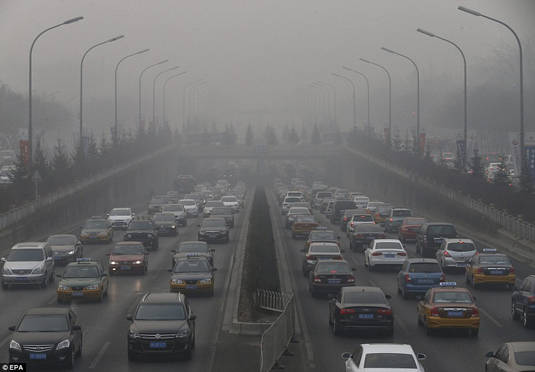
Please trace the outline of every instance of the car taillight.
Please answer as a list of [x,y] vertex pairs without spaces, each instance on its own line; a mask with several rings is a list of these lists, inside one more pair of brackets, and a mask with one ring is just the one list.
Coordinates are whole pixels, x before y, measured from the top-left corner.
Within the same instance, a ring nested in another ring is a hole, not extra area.
[[341,309],[340,312],[341,315],[352,314],[354,314],[356,312],[355,309]]
[[412,280],[409,274],[405,274],[405,280],[406,282],[410,282]]
[[321,278],[317,276],[315,276],[313,280],[315,283],[321,283]]
[[529,303],[535,303],[535,296],[529,296],[527,299]]
[[315,260],[315,257],[311,255],[306,255],[306,259],[309,260]]
[[445,282],[446,281],[446,277],[445,274],[441,274],[440,281],[441,282]]
[[433,307],[430,312],[431,316],[439,316],[439,308],[437,307]]
[[472,316],[479,316],[479,312],[478,308],[474,307],[472,307]]
[[380,252],[374,252],[373,251],[372,256],[379,256],[383,254]]
[[351,276],[349,276],[346,281],[346,282],[350,283],[354,283],[355,281],[355,277]]
[[384,315],[392,315],[392,310],[390,309],[378,309],[377,312],[377,314]]
[[443,255],[446,257],[451,257],[450,253],[448,251],[444,251]]
[[393,218],[390,218],[389,221],[392,222],[393,222]]
[[351,222],[350,225],[352,227],[354,227],[354,222]]
[[407,255],[406,252],[398,252],[397,255],[402,256],[406,256]]
[[344,217],[343,220],[345,222],[347,222],[348,218],[346,217]]
[[509,268],[509,273],[515,273],[515,269],[512,267]]
[[340,255],[333,257],[333,259],[337,260],[341,260],[344,258]]

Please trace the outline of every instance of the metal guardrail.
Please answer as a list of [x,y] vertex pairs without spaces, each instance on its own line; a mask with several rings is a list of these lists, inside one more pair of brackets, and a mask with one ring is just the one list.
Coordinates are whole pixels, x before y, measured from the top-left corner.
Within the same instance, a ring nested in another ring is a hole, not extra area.
[[283,293],[276,291],[261,289],[257,289],[255,293],[254,304],[257,307],[266,310],[278,312],[283,312],[289,302],[293,296],[292,294]]
[[[293,294],[285,294],[277,292],[261,290],[257,290],[256,295],[256,301],[264,306],[272,307],[281,313],[276,320],[265,330],[261,337],[260,346],[260,372],[270,372],[287,349],[295,333],[295,300]],[[282,305],[282,308],[277,306]]]

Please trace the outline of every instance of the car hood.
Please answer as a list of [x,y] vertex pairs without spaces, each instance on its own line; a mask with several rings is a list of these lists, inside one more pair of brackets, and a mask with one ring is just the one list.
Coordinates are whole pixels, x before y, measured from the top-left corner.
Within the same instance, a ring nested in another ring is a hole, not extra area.
[[212,277],[212,273],[208,272],[190,273],[178,273],[174,272],[171,279],[190,280],[198,280]]
[[43,265],[43,261],[8,261],[4,263],[4,268],[14,269],[19,270],[32,270],[36,268],[40,267]]
[[65,278],[61,280],[60,279],[59,285],[69,286],[87,286],[95,284],[99,284],[99,280],[96,278]]
[[148,320],[135,320],[130,326],[130,331],[133,333],[175,333],[184,328],[188,326],[186,320],[160,320],[156,321]]
[[139,260],[143,261],[144,259],[144,255],[110,255],[109,261],[135,261]]
[[50,247],[53,252],[60,252],[62,253],[71,251],[75,249],[75,246],[73,245],[54,245]]
[[65,339],[69,338],[69,331],[65,332],[14,332],[12,338],[20,344],[23,345],[37,345],[56,344]]

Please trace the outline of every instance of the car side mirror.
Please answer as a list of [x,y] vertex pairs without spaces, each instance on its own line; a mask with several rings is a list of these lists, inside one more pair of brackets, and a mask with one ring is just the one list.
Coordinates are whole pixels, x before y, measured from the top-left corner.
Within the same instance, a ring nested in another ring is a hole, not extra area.
[[77,331],[81,331],[81,326],[79,325],[73,325],[72,328],[72,330]]
[[15,331],[16,330],[16,326],[14,325],[10,326],[8,328],[9,331]]
[[5,257],[1,257],[3,258],[0,258],[0,262],[5,263],[6,262],[6,258]]
[[345,253],[345,249],[340,249],[341,254],[342,253]]
[[55,274],[56,277],[61,278],[64,276],[61,274]]
[[418,353],[417,355],[417,359],[420,361],[426,360],[427,359],[427,355],[422,353]]
[[491,358],[495,356],[493,355],[495,355],[493,351],[490,351],[488,352],[484,355],[488,358]]
[[211,253],[215,253],[217,251],[213,248],[211,248],[210,251]]
[[126,320],[133,321],[133,316],[130,314],[129,313],[126,317]]
[[351,358],[352,357],[351,353],[347,352],[345,352],[341,354],[341,358],[344,360],[347,360]]
[[102,273],[101,277],[102,275],[102,277],[106,277],[109,275],[106,273]]
[[105,214],[107,218],[108,217],[111,215],[108,213]]
[[195,314],[191,314],[189,318],[191,321],[195,321],[196,319],[196,315]]

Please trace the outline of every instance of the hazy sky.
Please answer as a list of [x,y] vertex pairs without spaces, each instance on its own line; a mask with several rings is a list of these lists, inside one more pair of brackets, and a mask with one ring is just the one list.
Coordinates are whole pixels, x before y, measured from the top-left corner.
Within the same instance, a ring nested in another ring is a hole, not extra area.
[[[115,63],[123,56],[143,48],[151,48],[150,52],[124,62],[119,73],[120,121],[126,125],[137,119],[137,77],[142,68],[164,58],[170,58],[168,66],[179,65],[188,71],[187,77],[178,79],[168,86],[169,117],[173,124],[180,123],[179,110],[184,84],[201,77],[208,82],[200,93],[199,108],[204,118],[218,122],[287,122],[299,125],[311,116],[305,115],[305,96],[310,93],[309,82],[320,79],[337,85],[339,121],[343,127],[351,124],[348,86],[329,75],[335,71],[341,72],[340,65],[348,64],[369,75],[372,82],[372,122],[379,127],[386,123],[386,79],[381,71],[358,62],[358,57],[365,57],[387,65],[392,72],[394,92],[394,117],[400,124],[412,125],[414,108],[409,98],[414,90],[414,71],[407,62],[378,50],[383,45],[415,57],[422,68],[423,117],[431,124],[434,114],[424,108],[439,104],[447,96],[441,92],[462,92],[460,58],[452,47],[414,32],[419,26],[459,42],[466,52],[469,63],[469,83],[471,87],[496,79],[513,89],[518,82],[517,50],[512,35],[500,25],[457,11],[456,6],[464,5],[504,20],[518,31],[525,47],[526,79],[533,81],[535,28],[534,23],[535,1],[479,0],[475,1],[424,0],[150,0],[0,0],[0,80],[19,92],[27,94],[28,50],[33,37],[43,29],[74,16],[85,16],[83,21],[51,31],[38,42],[34,52],[34,88],[36,93],[50,95],[70,108],[75,118],[78,114],[79,64],[83,50],[95,43],[123,33],[126,39],[96,49],[88,56],[85,71],[85,119],[88,125],[109,125],[113,120],[113,74]],[[152,79],[156,69],[144,79],[144,114],[151,114]],[[526,87],[527,124],[535,117],[534,101],[535,92]],[[517,96],[502,104],[506,110],[517,110]],[[359,96],[359,122],[365,118],[362,96]],[[364,86],[359,82],[359,94]]]

